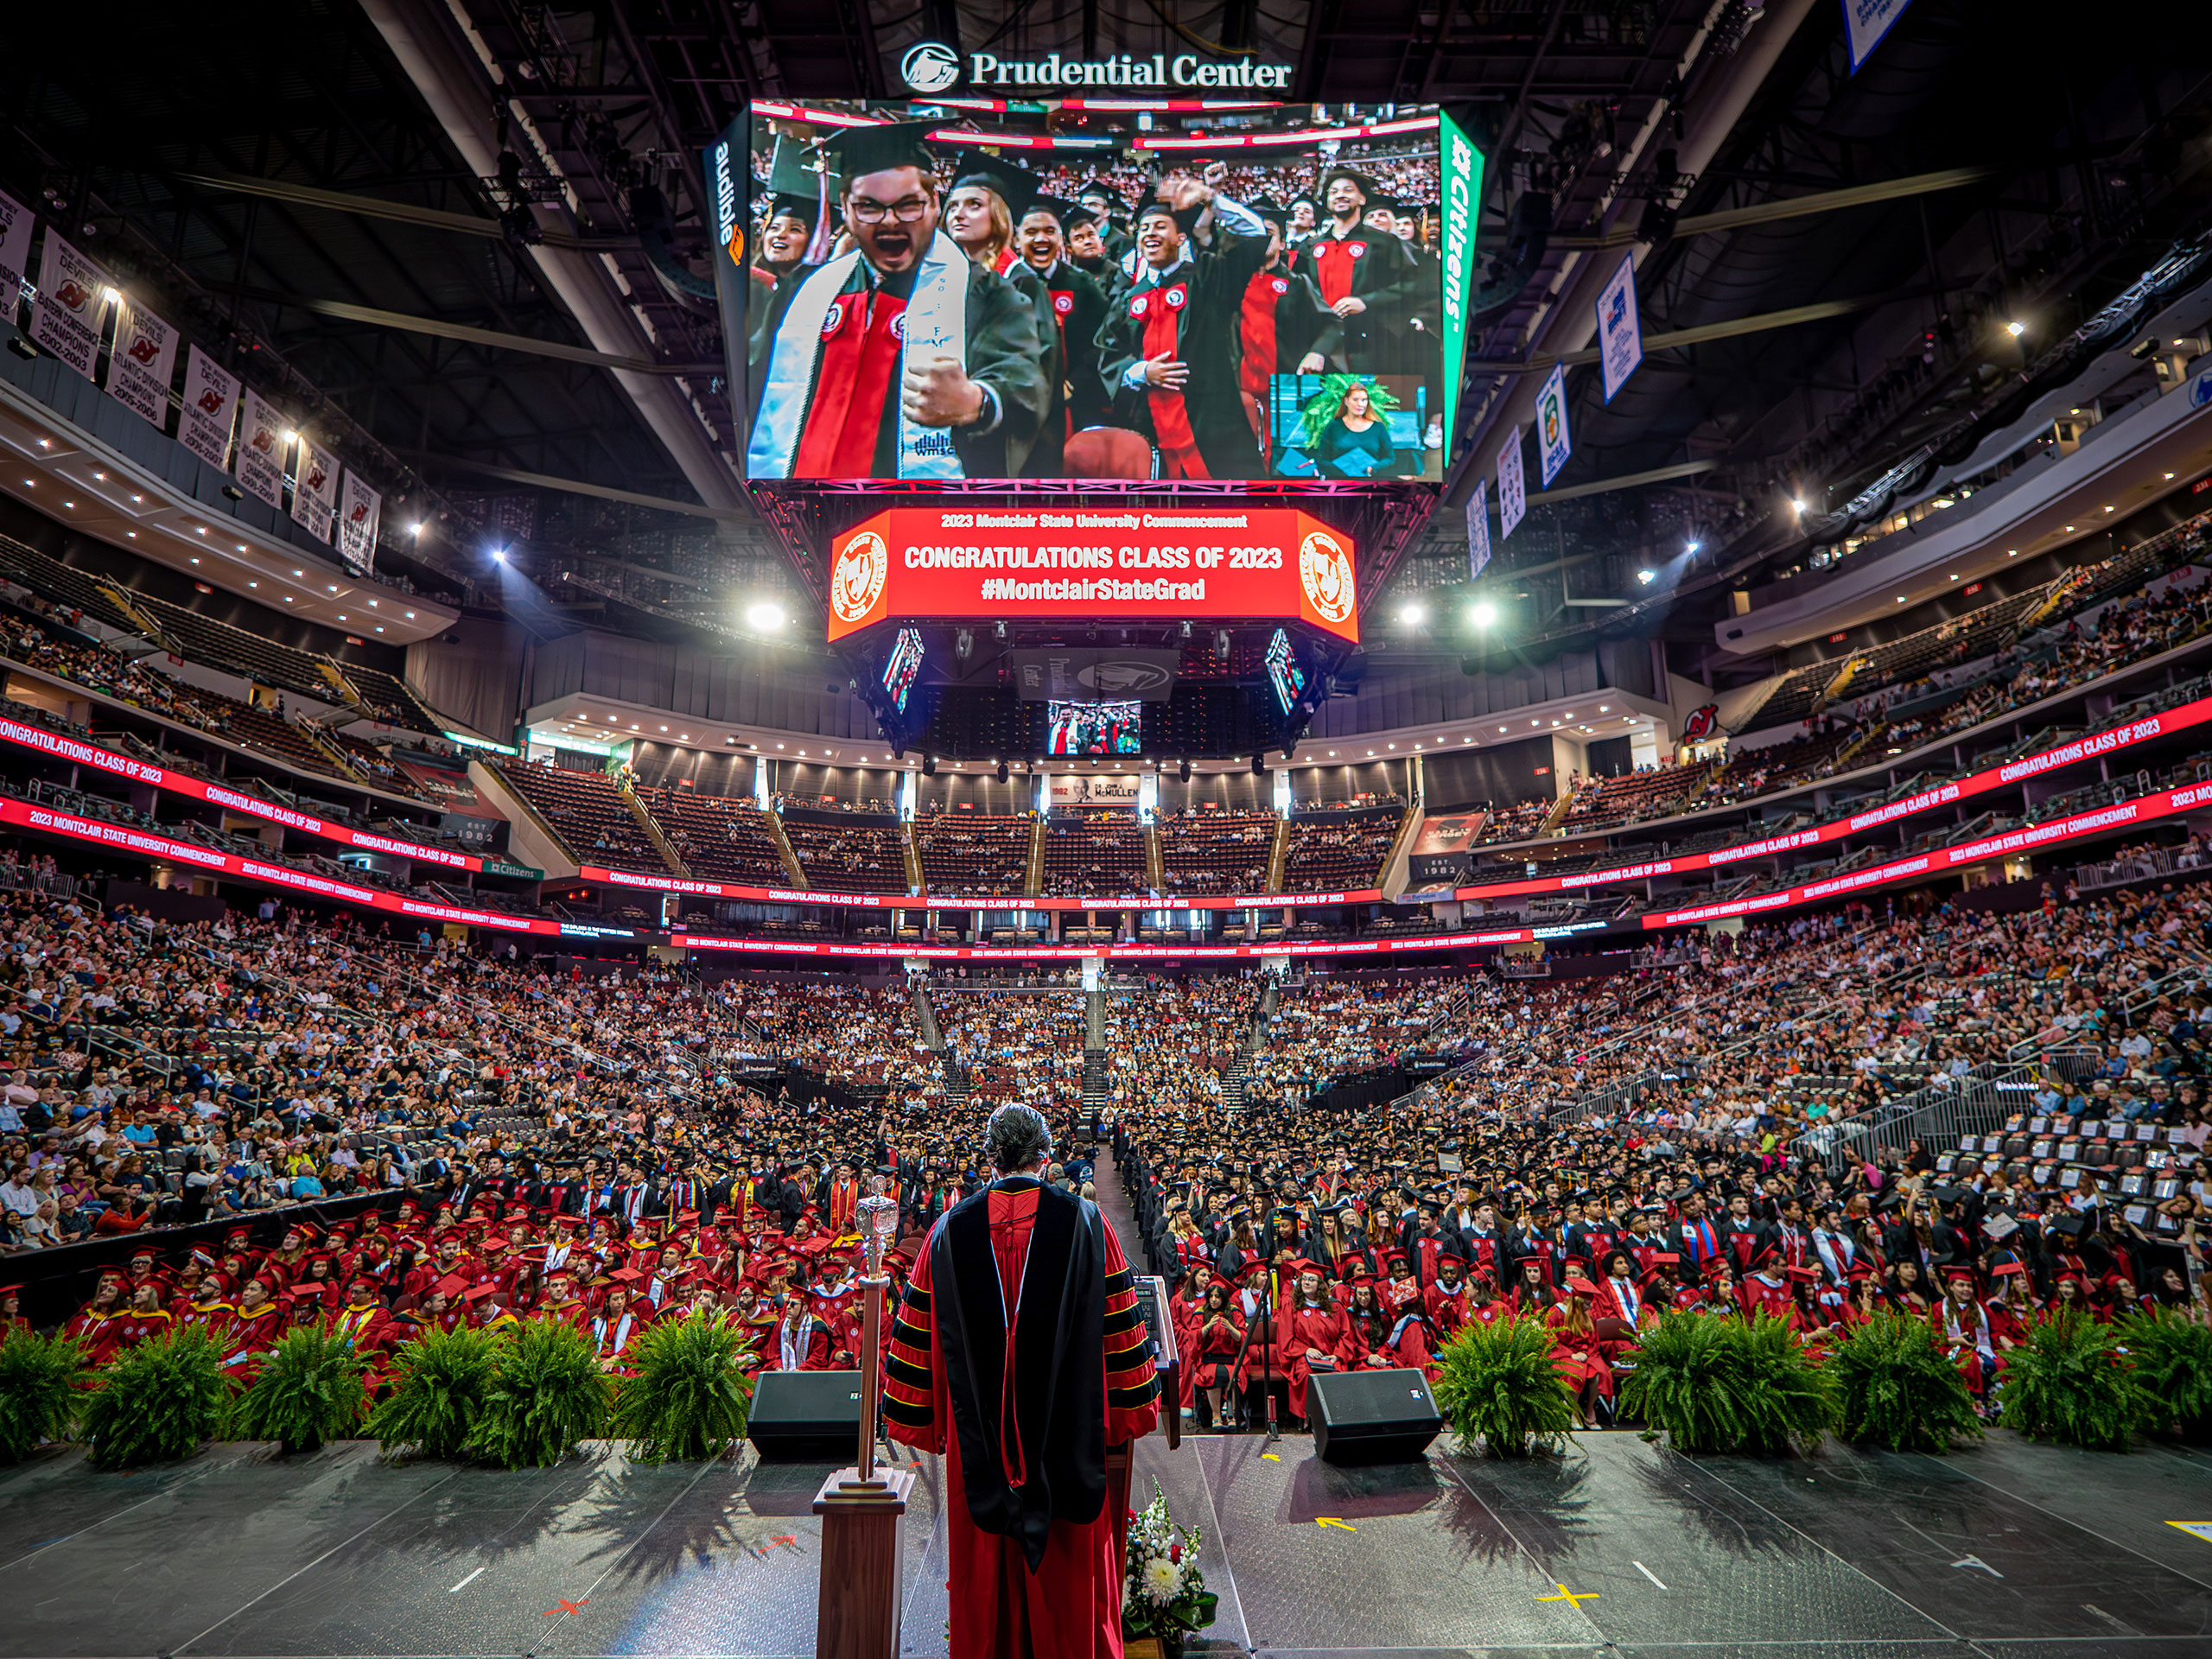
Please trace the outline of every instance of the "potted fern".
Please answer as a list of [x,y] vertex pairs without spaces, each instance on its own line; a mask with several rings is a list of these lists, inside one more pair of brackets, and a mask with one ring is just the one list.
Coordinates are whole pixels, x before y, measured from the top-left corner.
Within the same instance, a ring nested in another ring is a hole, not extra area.
[[719,1316],[697,1313],[646,1328],[628,1349],[627,1357],[635,1372],[620,1384],[613,1411],[613,1433],[632,1442],[632,1455],[644,1462],[693,1461],[721,1455],[745,1434],[753,1384],[744,1368],[747,1351],[739,1331]]
[[41,1441],[66,1440],[76,1414],[78,1395],[87,1368],[84,1353],[76,1340],[19,1332],[0,1340],[0,1463],[15,1464],[30,1454]]
[[1673,1449],[1684,1452],[1745,1452],[1768,1455],[1810,1446],[1835,1422],[1835,1382],[1808,1354],[1784,1321],[1766,1315],[1751,1321],[1675,1310],[1662,1314],[1656,1324],[1640,1333],[1635,1368],[1621,1386],[1621,1411],[1648,1423],[1647,1439],[1663,1434]]
[[1998,1389],[2003,1425],[2031,1438],[2052,1440],[2088,1448],[2126,1452],[2135,1431],[2163,1408],[2146,1389],[2133,1359],[2121,1350],[2118,1332],[2078,1312],[2063,1309],[2029,1326],[2025,1343],[2012,1351]]
[[1570,1395],[1556,1361],[1551,1332],[1538,1320],[1509,1318],[1490,1324],[1472,1321],[1462,1326],[1441,1348],[1433,1392],[1440,1413],[1452,1425],[1463,1450],[1471,1451],[1478,1441],[1494,1455],[1522,1457],[1533,1450],[1563,1451],[1573,1421]]
[[2156,1408],[2151,1421],[2159,1426],[2172,1425],[2183,1440],[2198,1444],[2212,1439],[2212,1328],[2171,1310],[2155,1309],[2131,1317],[2120,1325],[2120,1348],[2135,1363],[2137,1379]]
[[508,1469],[551,1465],[605,1429],[613,1392],[613,1381],[599,1370],[593,1344],[586,1333],[559,1319],[533,1319],[512,1327],[497,1343],[492,1376],[464,1445],[469,1455]]
[[187,1325],[151,1338],[122,1352],[100,1370],[98,1389],[86,1396],[80,1419],[92,1463],[109,1470],[180,1459],[193,1453],[220,1431],[231,1401],[231,1387],[219,1344],[201,1328]]
[[275,1344],[256,1379],[233,1405],[230,1427],[236,1439],[276,1441],[284,1454],[316,1452],[325,1440],[346,1437],[358,1428],[368,1412],[363,1381],[366,1363],[350,1342],[312,1325],[289,1330]]
[[426,1458],[456,1461],[466,1455],[467,1442],[493,1381],[498,1338],[491,1332],[463,1327],[448,1332],[432,1326],[394,1351],[390,1372],[391,1393],[372,1412],[366,1427],[389,1455],[410,1446]]
[[1892,1451],[1946,1452],[1960,1440],[1978,1438],[1983,1433],[1973,1397],[1957,1368],[1943,1352],[1930,1325],[1923,1319],[1885,1313],[1853,1330],[1827,1362],[1839,1389],[1840,1435],[1848,1440],[1880,1446]]

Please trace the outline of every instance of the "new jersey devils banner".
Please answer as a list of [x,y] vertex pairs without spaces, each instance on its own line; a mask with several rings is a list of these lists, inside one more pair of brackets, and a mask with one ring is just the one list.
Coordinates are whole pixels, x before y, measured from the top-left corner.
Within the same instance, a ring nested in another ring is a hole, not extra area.
[[229,471],[230,440],[239,387],[238,381],[214,362],[196,345],[189,348],[183,405],[178,435],[179,442],[200,460],[219,470]]
[[111,395],[158,429],[165,429],[177,340],[176,332],[149,309],[126,298],[118,308],[117,327],[111,357],[107,388]]
[[243,395],[243,417],[238,435],[236,474],[242,486],[273,507],[283,508],[283,468],[289,446],[289,423],[257,393],[248,389]]
[[350,467],[344,475],[342,500],[339,521],[340,550],[347,568],[358,573],[365,573],[372,563],[380,515],[381,494],[365,484]]
[[992,509],[922,507],[889,509],[835,538],[830,546],[829,638],[834,639],[888,619],[985,617],[1178,619],[1278,618],[1300,620],[1354,643],[1359,639],[1352,539],[1303,512],[1225,505],[1206,508]]
[[48,227],[42,251],[37,300],[33,308],[31,338],[83,376],[92,378],[99,353],[104,290],[110,285],[105,273]]
[[326,543],[333,542],[340,466],[337,457],[303,435],[300,438],[290,516]]

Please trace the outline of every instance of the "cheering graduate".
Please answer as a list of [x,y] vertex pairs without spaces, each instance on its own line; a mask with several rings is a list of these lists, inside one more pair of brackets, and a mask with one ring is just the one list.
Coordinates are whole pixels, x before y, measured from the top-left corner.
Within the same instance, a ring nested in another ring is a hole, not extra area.
[[[1262,223],[1249,208],[1217,194],[1212,183],[1177,177],[1160,185],[1161,200],[1144,209],[1138,219],[1138,261],[1130,287],[1120,297],[1097,338],[1117,422],[1147,434],[1159,452],[1159,476],[1173,479],[1249,478],[1262,470],[1254,420],[1236,372],[1235,355],[1246,284],[1266,264],[1270,245]],[[1193,238],[1209,231],[1212,245],[1202,250]]]
[[884,1414],[891,1440],[947,1458],[944,1512],[949,1547],[951,1651],[967,1659],[1099,1659],[1121,1655],[1121,1570],[1108,1502],[1107,1448],[1149,1432],[1160,1413],[1158,1378],[1132,1280],[1116,1237],[1091,1203],[1044,1182],[1053,1145],[1043,1116],[1027,1105],[1007,1104],[991,1115],[986,1135],[988,1160],[999,1177],[986,1189],[955,1206],[932,1230],[914,1269],[887,1346]]
[[1015,230],[1021,257],[1046,289],[1064,365],[1065,434],[1048,418],[1030,465],[1031,476],[1050,476],[1038,460],[1049,451],[1057,465],[1064,436],[1103,423],[1109,414],[1096,337],[1107,314],[1108,298],[1098,277],[1069,258],[1073,234],[1096,224],[1089,209],[1039,197],[1032,201]]
[[1264,265],[1248,278],[1238,310],[1238,383],[1255,416],[1255,430],[1265,461],[1273,450],[1268,399],[1270,378],[1279,373],[1313,374],[1323,372],[1328,358],[1342,351],[1342,322],[1322,304],[1310,281],[1296,270],[1284,245],[1285,214],[1273,204],[1261,203],[1253,209],[1268,230],[1268,251]]
[[1405,247],[1391,232],[1365,223],[1368,206],[1382,200],[1382,193],[1368,176],[1349,168],[1337,167],[1324,177],[1322,194],[1329,216],[1314,238],[1305,245],[1303,264],[1313,277],[1324,304],[1344,321],[1343,352],[1345,365],[1355,372],[1393,372],[1392,332],[1401,325],[1402,308],[1427,299],[1415,291],[1422,277]]
[[840,208],[855,250],[783,277],[758,314],[750,344],[752,408],[747,469],[753,479],[819,478],[961,479],[1017,477],[1026,463],[1050,399],[1035,306],[1002,277],[972,263],[940,228],[942,205],[919,123],[851,129],[826,142],[843,172]]

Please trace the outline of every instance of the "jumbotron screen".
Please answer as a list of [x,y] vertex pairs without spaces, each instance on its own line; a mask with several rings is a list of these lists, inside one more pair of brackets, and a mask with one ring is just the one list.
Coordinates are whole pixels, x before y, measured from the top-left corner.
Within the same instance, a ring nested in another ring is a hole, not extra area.
[[1139,700],[1092,702],[1052,702],[1047,704],[1046,753],[1055,756],[1141,753],[1141,703]]
[[729,141],[709,157],[726,226],[725,311],[742,309],[745,468],[752,480],[1440,480],[1458,385],[1441,368],[1460,353],[1482,158],[1435,106],[1244,105],[1147,127],[1135,111],[1086,111],[1080,129],[1047,130],[1041,110],[966,111],[836,102],[755,108],[749,130],[750,177],[740,183]]

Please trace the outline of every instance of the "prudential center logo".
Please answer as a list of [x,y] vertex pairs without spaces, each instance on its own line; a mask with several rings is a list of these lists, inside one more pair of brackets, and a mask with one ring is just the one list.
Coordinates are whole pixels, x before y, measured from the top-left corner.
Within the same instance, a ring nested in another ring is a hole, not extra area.
[[960,59],[951,48],[939,42],[925,41],[913,46],[902,57],[899,72],[906,86],[916,93],[927,94],[944,92],[953,86],[960,76]]

